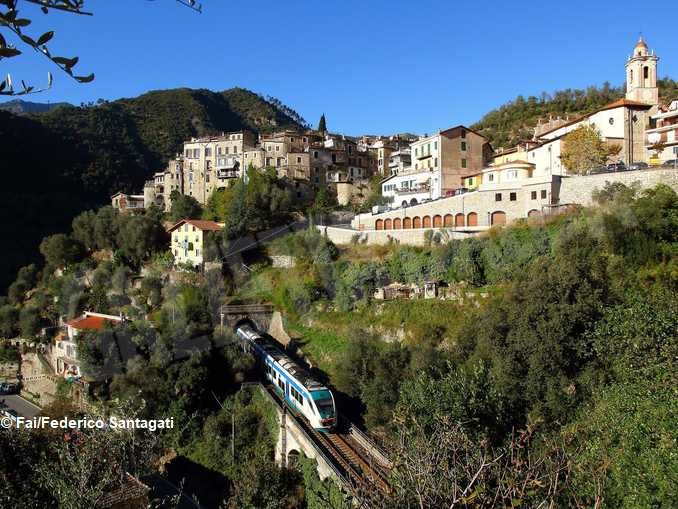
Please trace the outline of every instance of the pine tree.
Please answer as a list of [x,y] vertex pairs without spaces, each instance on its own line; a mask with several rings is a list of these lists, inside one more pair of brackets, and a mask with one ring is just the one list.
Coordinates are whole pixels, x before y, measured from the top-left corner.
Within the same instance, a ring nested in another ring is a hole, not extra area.
[[318,131],[319,131],[323,133],[327,132],[326,123],[326,119],[324,113],[323,113],[320,118],[318,126]]

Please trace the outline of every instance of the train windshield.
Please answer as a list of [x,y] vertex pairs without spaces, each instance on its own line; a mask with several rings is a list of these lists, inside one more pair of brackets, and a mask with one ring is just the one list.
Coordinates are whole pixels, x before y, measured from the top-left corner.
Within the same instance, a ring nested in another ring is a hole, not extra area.
[[334,406],[332,398],[330,391],[326,390],[316,391],[311,392],[312,397],[319,411],[321,419],[334,418]]

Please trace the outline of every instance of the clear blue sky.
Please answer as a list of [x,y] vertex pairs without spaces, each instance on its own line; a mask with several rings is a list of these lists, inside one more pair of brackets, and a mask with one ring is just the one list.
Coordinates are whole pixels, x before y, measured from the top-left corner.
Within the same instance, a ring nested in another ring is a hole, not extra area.
[[[202,16],[171,0],[87,0],[94,17],[83,17],[53,12],[46,16],[27,3],[23,9],[36,19],[30,33],[36,36],[49,28],[56,31],[51,50],[67,56],[80,56],[79,73],[95,72],[97,80],[87,85],[78,85],[56,69],[54,89],[25,99],[40,102],[68,101],[74,103],[134,96],[155,89],[186,87],[219,90],[239,86],[279,98],[314,124],[325,111],[330,130],[347,134],[409,132],[422,133],[479,119],[483,114],[520,94],[527,96],[565,88],[578,88],[607,81],[619,86],[624,80],[624,63],[641,31],[660,58],[660,75],[678,79],[678,45],[675,28],[678,11],[677,0],[656,0],[638,12],[633,9],[644,4],[641,0],[544,2],[504,1],[479,2],[354,0],[274,1],[203,0]],[[40,85],[52,64],[37,54],[27,54],[0,63],[0,73],[11,72],[15,79],[27,78]]]

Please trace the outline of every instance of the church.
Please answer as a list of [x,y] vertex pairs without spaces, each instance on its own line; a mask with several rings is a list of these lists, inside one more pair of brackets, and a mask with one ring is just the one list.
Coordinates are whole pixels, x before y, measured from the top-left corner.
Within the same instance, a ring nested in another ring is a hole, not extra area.
[[533,140],[537,144],[527,152],[527,161],[535,166],[535,173],[543,175],[566,175],[567,171],[562,164],[560,157],[564,136],[583,125],[593,125],[606,143],[621,147],[613,162],[621,162],[627,164],[650,162],[646,131],[653,125],[653,118],[660,110],[657,80],[657,70],[658,58],[641,37],[636,44],[626,63],[626,96],[587,115],[571,120],[558,119],[537,126]]

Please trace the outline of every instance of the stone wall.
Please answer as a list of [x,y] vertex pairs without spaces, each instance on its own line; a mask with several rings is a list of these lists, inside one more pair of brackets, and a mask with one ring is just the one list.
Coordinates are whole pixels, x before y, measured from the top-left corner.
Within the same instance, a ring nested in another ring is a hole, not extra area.
[[671,169],[647,169],[649,170],[632,171],[582,176],[564,176],[561,181],[560,198],[560,204],[579,204],[585,206],[589,206],[593,204],[592,196],[595,190],[601,190],[606,183],[619,182],[628,186],[639,185],[641,189],[653,187],[659,183],[663,183],[678,191],[678,171]]
[[[401,244],[424,246],[426,243],[426,231],[430,229],[382,230],[365,230],[357,231],[352,229],[326,226],[317,226],[318,230],[330,240],[336,244],[342,245],[351,244],[355,235],[359,235],[360,239],[359,242],[369,245],[383,245],[391,243],[403,243]],[[447,228],[434,229],[445,239],[460,239],[467,238],[475,233]]]

